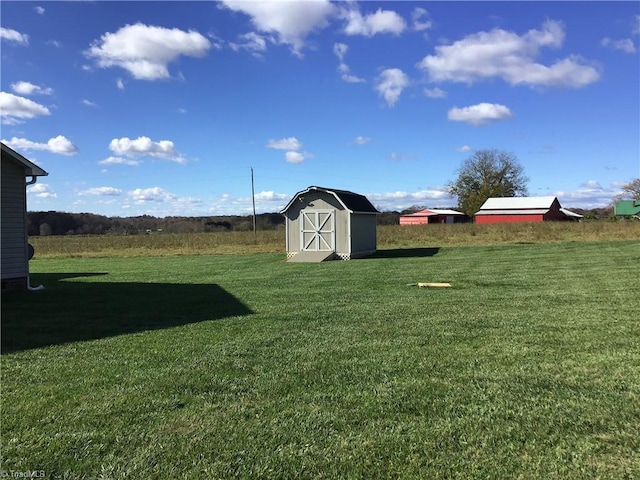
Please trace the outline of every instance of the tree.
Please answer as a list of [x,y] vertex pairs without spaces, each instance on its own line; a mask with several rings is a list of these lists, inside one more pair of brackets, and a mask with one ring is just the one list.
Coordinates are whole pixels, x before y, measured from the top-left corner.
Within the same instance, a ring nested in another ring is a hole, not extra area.
[[459,170],[457,179],[447,185],[449,193],[458,198],[458,208],[468,215],[472,217],[489,197],[503,197],[526,196],[527,192],[526,184],[529,180],[524,174],[523,166],[519,162],[516,156],[510,153],[494,149],[477,150],[472,156],[465,160]]
[[622,185],[621,189],[621,193],[614,197],[614,202],[625,199],[630,200],[640,200],[640,177],[633,180],[626,184]]

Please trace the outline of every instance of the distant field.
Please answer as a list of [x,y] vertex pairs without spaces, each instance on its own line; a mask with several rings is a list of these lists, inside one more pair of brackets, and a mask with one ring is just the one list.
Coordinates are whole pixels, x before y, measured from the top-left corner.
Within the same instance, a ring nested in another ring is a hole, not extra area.
[[[45,291],[2,293],[2,393],[0,470],[45,472],[47,478],[83,479],[178,478],[278,478],[623,479],[640,478],[640,336],[638,282],[640,239],[634,226],[617,231],[635,239],[603,241],[596,228],[612,233],[618,224],[569,225],[571,240],[563,240],[566,230],[522,230],[501,244],[451,246],[463,228],[410,230],[415,239],[405,239],[405,230],[380,228],[380,243],[402,242],[367,259],[317,264],[284,263],[281,245],[275,252],[250,255],[190,255],[87,258],[34,258],[32,283],[46,285]],[[497,240],[501,234],[465,226],[467,236]],[[451,282],[452,288],[419,288],[408,284],[423,282]],[[42,238],[38,251],[55,242],[84,240]],[[96,244],[87,243],[81,254],[98,255]],[[139,237],[153,243],[165,237]],[[178,252],[165,246],[153,252]],[[583,241],[581,236],[596,236],[596,241]]]
[[[124,257],[147,256],[268,253],[283,253],[285,249],[285,229],[274,230],[253,232],[228,232],[185,234],[174,234],[166,233],[146,235],[114,236],[63,236],[31,237],[30,242],[35,246],[37,258],[85,257]],[[640,222],[587,221],[580,223],[550,223],[483,225],[466,224],[411,226],[407,227],[393,226],[378,226],[378,246],[383,249],[388,248],[434,246],[491,245],[508,243],[548,243],[573,241],[631,240],[640,238]]]

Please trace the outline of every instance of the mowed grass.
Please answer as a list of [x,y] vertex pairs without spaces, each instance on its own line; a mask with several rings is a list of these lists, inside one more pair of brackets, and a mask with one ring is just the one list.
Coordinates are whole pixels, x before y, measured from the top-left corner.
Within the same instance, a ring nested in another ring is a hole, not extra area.
[[[640,478],[640,302],[639,291],[640,240],[613,241],[387,249],[368,259],[317,264],[285,264],[283,254],[171,256],[167,257],[33,259],[32,284],[45,284],[46,291],[2,294],[2,470],[43,470],[49,478],[446,478],[607,479]],[[418,288],[410,283],[451,282],[452,288]]]

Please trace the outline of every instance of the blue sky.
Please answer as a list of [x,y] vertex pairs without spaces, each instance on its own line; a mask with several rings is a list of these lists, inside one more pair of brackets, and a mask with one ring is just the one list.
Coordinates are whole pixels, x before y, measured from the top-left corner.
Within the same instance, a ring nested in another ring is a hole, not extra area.
[[530,195],[556,195],[564,207],[592,208],[605,206],[626,182],[640,176],[640,2],[340,2],[306,1],[136,2],[1,2],[1,86],[2,140],[50,173],[28,189],[28,210],[54,210],[119,216],[150,215],[156,216],[249,214],[252,210],[250,168],[254,169],[257,211],[278,212],[294,194],[312,184],[364,193],[380,210],[402,209],[409,206],[452,207],[457,202],[446,194],[446,185],[474,150],[494,148],[514,153],[524,167]]

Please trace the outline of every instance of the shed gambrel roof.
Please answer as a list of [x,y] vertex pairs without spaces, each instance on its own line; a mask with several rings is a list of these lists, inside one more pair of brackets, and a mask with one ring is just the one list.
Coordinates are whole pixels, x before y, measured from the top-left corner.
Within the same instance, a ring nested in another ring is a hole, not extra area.
[[365,213],[376,214],[380,213],[364,195],[358,194],[350,191],[314,186],[309,186],[308,188],[295,194],[290,201],[280,213],[285,213],[298,197],[314,191],[327,193],[334,196],[342,205],[344,208],[352,213]]
[[20,166],[24,167],[25,171],[25,176],[46,176],[49,174],[47,172],[32,162],[27,159],[23,156],[6,145],[4,143],[0,142],[1,149],[3,158],[6,154],[9,159]]

